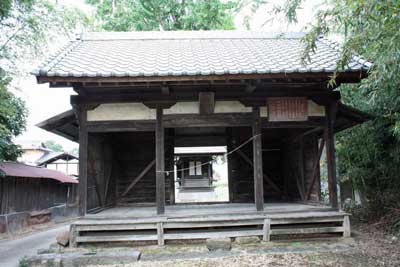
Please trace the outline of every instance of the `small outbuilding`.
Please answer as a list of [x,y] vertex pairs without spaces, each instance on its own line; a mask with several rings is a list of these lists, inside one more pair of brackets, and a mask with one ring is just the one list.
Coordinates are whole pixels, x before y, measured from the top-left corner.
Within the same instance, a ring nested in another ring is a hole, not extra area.
[[176,164],[178,170],[180,170],[178,173],[178,179],[180,187],[179,186],[180,191],[209,191],[214,189],[212,185],[213,181],[212,160],[212,155],[179,155]]
[[11,232],[30,225],[44,222],[49,220],[52,215],[52,208],[59,206],[74,205],[76,201],[76,189],[77,179],[58,171],[40,167],[32,166],[14,162],[0,162],[0,233],[5,232]]

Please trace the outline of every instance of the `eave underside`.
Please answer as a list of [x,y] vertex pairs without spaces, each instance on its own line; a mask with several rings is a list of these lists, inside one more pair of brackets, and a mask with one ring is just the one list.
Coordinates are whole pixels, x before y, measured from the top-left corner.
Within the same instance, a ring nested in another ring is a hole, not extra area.
[[326,82],[331,81],[333,76],[336,84],[347,83],[356,83],[367,76],[367,71],[363,71],[329,72],[302,72],[280,73],[248,74],[225,75],[171,76],[152,76],[148,77],[144,76],[134,77],[70,77],[48,76],[37,76],[38,83],[49,83],[51,87],[99,87],[116,86],[121,87],[125,86],[134,87],[145,87],[169,85],[169,86],[180,85],[187,85],[192,86],[198,84],[202,85],[227,84],[243,84],[243,82],[253,82],[255,81],[272,84],[283,83],[288,82],[293,84],[299,82],[299,83],[310,82]]
[[[224,114],[202,115],[193,114],[181,115],[178,114],[174,115],[164,115],[164,123],[166,128],[197,127],[232,127],[251,126],[250,114]],[[78,123],[72,109],[67,113],[58,115],[39,124],[38,127],[64,137],[78,143],[79,131]],[[138,121],[126,120],[124,121],[96,121],[87,123],[87,128],[89,132],[100,132],[104,133],[111,132],[138,131],[154,131],[156,121],[152,120]],[[343,104],[339,104],[334,127],[336,133],[371,119],[369,115],[356,109],[350,107]],[[322,129],[325,122],[324,118],[310,117],[308,121],[300,122],[269,122],[267,118],[262,118],[262,128],[302,128],[307,130],[314,129],[322,134]]]

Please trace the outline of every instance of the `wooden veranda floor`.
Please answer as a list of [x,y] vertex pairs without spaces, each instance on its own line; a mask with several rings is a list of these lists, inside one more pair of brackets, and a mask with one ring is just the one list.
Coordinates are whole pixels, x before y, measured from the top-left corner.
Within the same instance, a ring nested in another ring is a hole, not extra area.
[[104,210],[96,214],[89,214],[81,218],[71,225],[71,246],[76,246],[80,243],[91,243],[145,241],[158,241],[158,245],[163,245],[166,240],[195,239],[202,239],[218,237],[259,236],[268,242],[271,235],[315,234],[326,233],[339,233],[345,236],[350,236],[349,214],[334,210],[327,206],[296,203],[264,203],[264,212],[257,212],[254,205],[249,203],[225,203],[223,204],[199,204],[166,206],[165,216],[156,215],[156,207],[132,206],[116,207]]
[[333,211],[330,207],[316,204],[315,205],[298,203],[264,203],[264,212],[257,212],[254,203],[223,203],[219,204],[181,204],[166,206],[165,216],[157,216],[155,207],[149,206],[119,206],[107,209],[95,214],[89,214],[84,217],[87,219],[92,219],[129,218],[168,217],[172,218],[180,217],[207,216],[237,214],[264,214],[269,215],[290,214]]

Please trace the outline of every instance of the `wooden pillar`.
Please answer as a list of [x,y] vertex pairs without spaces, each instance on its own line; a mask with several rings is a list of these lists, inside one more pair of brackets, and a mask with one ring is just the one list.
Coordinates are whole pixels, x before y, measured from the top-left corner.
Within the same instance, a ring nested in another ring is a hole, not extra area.
[[[174,170],[174,156],[175,138],[175,134],[173,129],[169,129],[169,140],[167,143],[167,147],[166,152],[167,150],[167,170]],[[175,171],[174,171],[170,173],[169,174],[169,183],[170,187],[169,192],[169,201],[170,205],[175,204]]]
[[261,126],[260,111],[260,107],[253,107],[253,111],[252,130],[253,136],[255,136],[253,140],[253,159],[254,181],[254,193],[255,203],[257,211],[264,211],[264,202],[263,183],[262,148]]
[[87,108],[79,108],[78,112],[79,120],[79,178],[78,191],[79,211],[79,215],[82,216],[86,215],[87,209],[87,170],[88,150],[87,152],[88,146],[88,134],[86,126],[87,118]]
[[208,167],[209,184],[211,186],[213,182],[212,180],[213,180],[212,164],[213,163],[209,162],[207,167]]
[[156,107],[156,129],[155,133],[156,153],[156,200],[157,214],[164,214],[165,212],[165,166],[164,143],[164,136],[163,115],[163,111],[162,107]]
[[335,145],[334,143],[334,134],[333,129],[336,111],[336,103],[332,103],[327,105],[325,110],[326,112],[326,120],[325,135],[326,149],[327,167],[328,181],[329,197],[330,205],[337,210],[338,206],[337,186],[336,167]]
[[[233,153],[232,155],[226,156],[226,160],[228,172],[227,174],[228,176],[228,185],[229,197],[229,201],[230,203],[234,202],[234,182],[233,177],[234,177],[232,169]],[[227,151],[232,151],[233,149],[233,143],[232,145],[233,133],[232,128],[228,128],[226,129],[227,137]]]
[[265,220],[264,218],[263,231],[263,240],[264,242],[268,242],[270,241],[271,227],[271,219],[267,218]]

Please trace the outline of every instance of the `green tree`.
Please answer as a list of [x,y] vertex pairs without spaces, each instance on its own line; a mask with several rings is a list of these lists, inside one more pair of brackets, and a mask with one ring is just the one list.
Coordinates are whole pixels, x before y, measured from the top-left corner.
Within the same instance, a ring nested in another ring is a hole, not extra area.
[[63,152],[64,150],[62,146],[62,145],[59,144],[52,140],[48,140],[43,143],[45,147],[52,150],[52,151],[59,152]]
[[12,143],[13,138],[21,133],[25,128],[27,112],[23,101],[14,95],[12,91],[17,89],[13,85],[13,78],[17,76],[20,77],[26,74],[27,61],[28,63],[43,53],[47,48],[46,44],[51,43],[59,34],[66,34],[79,23],[88,23],[83,14],[77,10],[69,9],[56,5],[44,0],[1,0],[0,3],[0,160],[15,160],[20,153],[19,147]]
[[201,30],[230,29],[234,29],[233,18],[233,14],[237,5],[237,1],[205,0],[124,0],[86,0],[86,2],[96,7],[95,23],[99,29],[111,31],[137,31],[160,30]]
[[[363,80],[359,85],[343,85],[339,87],[343,97],[343,101],[370,113],[376,117],[373,121],[346,131],[338,136],[337,145],[340,173],[343,178],[351,179],[354,185],[363,191],[371,204],[379,208],[373,209],[381,214],[389,210],[384,208],[394,205],[398,207],[399,203],[400,175],[400,40],[400,2],[396,0],[327,0],[317,14],[314,23],[307,28],[307,34],[304,39],[306,45],[304,61],[315,48],[315,40],[318,35],[338,34],[343,38],[342,47],[342,57],[339,68],[345,63],[350,56],[357,54],[362,55],[374,64],[370,70],[368,78]],[[290,23],[297,23],[297,12],[305,0],[289,0],[274,10],[278,13],[284,13]]]
[[7,91],[6,87],[8,81],[5,80],[1,81],[0,79],[0,160],[15,160],[20,154],[19,146],[15,145],[12,141],[13,137],[19,135],[25,129],[26,115],[27,112],[24,104],[20,99],[16,97],[11,93]]

